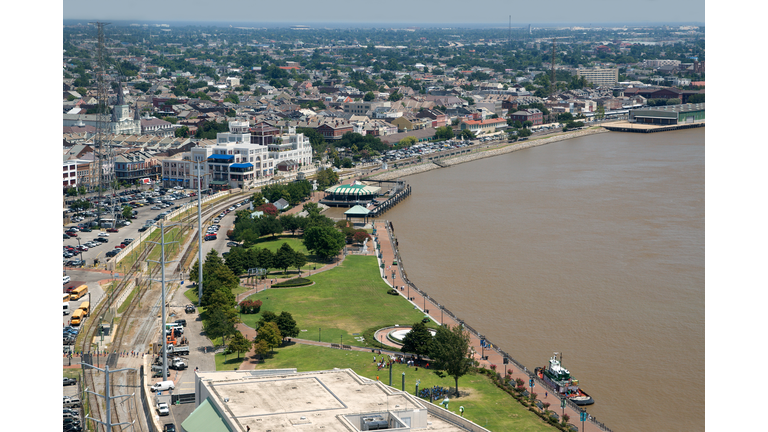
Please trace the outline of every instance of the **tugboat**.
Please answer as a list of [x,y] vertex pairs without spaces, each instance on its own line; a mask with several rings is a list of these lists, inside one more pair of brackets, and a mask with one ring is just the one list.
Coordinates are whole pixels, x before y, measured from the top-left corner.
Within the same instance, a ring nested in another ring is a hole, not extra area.
[[579,388],[579,381],[571,377],[569,371],[561,366],[562,354],[560,360],[557,359],[557,353],[554,354],[549,361],[549,367],[539,367],[535,368],[535,372],[538,377],[553,387],[560,396],[565,397],[580,406],[593,404],[594,400],[589,395]]

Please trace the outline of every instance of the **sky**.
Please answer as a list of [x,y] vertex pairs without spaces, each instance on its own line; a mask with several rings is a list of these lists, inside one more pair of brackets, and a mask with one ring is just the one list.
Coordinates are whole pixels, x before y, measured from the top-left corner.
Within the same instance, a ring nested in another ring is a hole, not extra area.
[[508,24],[510,14],[513,24],[543,23],[560,24],[637,23],[653,22],[684,23],[704,23],[705,0],[639,0],[627,1],[605,0],[550,0],[542,2],[526,2],[503,0],[486,0],[481,2],[446,0],[442,2],[394,0],[387,1],[353,0],[291,0],[285,3],[247,0],[229,0],[224,3],[196,0],[171,0],[161,1],[133,0],[129,2],[115,2],[99,0],[64,0],[63,5],[63,19],[77,19],[163,21],[202,21],[304,24],[313,23],[326,23],[373,24],[377,23],[468,24]]

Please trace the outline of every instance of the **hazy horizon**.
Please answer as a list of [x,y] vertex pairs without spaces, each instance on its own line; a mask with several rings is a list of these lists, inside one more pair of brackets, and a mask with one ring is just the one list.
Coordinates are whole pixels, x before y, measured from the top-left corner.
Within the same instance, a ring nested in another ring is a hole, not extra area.
[[327,0],[323,2],[295,0],[287,8],[278,3],[265,3],[242,0],[229,0],[224,7],[217,7],[199,0],[157,2],[145,0],[135,0],[129,5],[98,0],[66,0],[63,6],[63,19],[68,20],[117,20],[124,22],[149,20],[167,22],[206,22],[227,23],[231,21],[242,23],[328,24],[345,25],[381,25],[385,23],[433,25],[479,25],[508,26],[510,15],[513,22],[538,25],[543,23],[555,26],[572,25],[584,26],[611,23],[661,23],[704,23],[705,0],[639,0],[624,3],[608,0],[584,0],[577,4],[567,0],[551,0],[543,5],[531,3],[516,4],[503,0],[485,0],[481,6],[453,0],[438,2],[415,2],[403,0],[391,0],[385,4],[363,0]]

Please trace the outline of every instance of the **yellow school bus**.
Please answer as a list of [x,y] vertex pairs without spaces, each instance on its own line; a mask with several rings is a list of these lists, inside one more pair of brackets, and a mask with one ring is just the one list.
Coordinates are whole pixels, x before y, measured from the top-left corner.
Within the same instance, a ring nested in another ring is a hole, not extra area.
[[88,301],[86,301],[81,304],[78,309],[81,310],[83,310],[84,314],[84,316],[87,316],[89,313],[89,306],[90,306]]
[[81,285],[71,291],[71,299],[69,300],[78,300],[88,292],[88,288],[87,285]]
[[63,302],[69,302],[70,300],[70,296],[71,298],[70,294],[66,293],[64,294],[63,295]]
[[72,314],[71,321],[71,325],[80,325],[82,320],[85,318],[85,314],[83,310],[82,309],[78,309]]

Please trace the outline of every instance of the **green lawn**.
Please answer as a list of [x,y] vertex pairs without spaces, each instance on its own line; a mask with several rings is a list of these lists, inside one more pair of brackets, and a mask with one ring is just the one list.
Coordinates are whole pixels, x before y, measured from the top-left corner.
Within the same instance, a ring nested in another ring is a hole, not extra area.
[[275,238],[268,236],[259,239],[259,240],[254,247],[264,248],[269,250],[272,252],[276,252],[281,247],[283,243],[287,243],[294,251],[299,251],[306,255],[310,254],[304,245],[302,241],[298,236],[284,235],[280,235]]
[[[492,431],[545,431],[550,432],[555,429],[547,424],[510,396],[498,388],[485,376],[481,374],[466,375],[459,379],[459,387],[462,397],[456,399],[450,397],[449,410],[458,414],[460,405],[465,407],[464,417]],[[256,366],[257,369],[296,368],[299,372],[308,371],[351,368],[360,375],[372,379],[378,377],[384,384],[389,384],[389,369],[383,369],[379,371],[373,362],[373,353],[350,351],[296,344],[289,346],[275,349],[275,354]],[[416,381],[420,379],[420,389],[431,387],[436,385],[454,388],[454,379],[448,376],[441,378],[432,370],[409,368],[404,365],[394,364],[392,371],[392,386],[401,390],[402,374],[405,373],[405,391],[414,394]]]
[[66,378],[74,378],[78,379],[79,382],[80,379],[81,369],[77,368],[64,368],[63,371],[63,377]]
[[230,370],[234,370],[240,367],[243,361],[244,354],[242,354],[238,360],[237,353],[227,354],[226,356],[222,353],[215,354],[215,359],[216,371]]
[[[261,312],[269,310],[278,314],[283,311],[290,312],[301,330],[299,338],[338,343],[352,344],[362,346],[367,344],[353,339],[355,333],[361,335],[367,329],[392,325],[411,325],[421,320],[425,316],[402,297],[387,294],[388,286],[383,281],[376,266],[376,258],[372,256],[352,256],[347,257],[339,267],[307,277],[316,283],[311,286],[292,288],[271,289],[251,296],[248,299],[263,301]],[[242,316],[243,323],[254,328],[260,318],[260,314]]]

